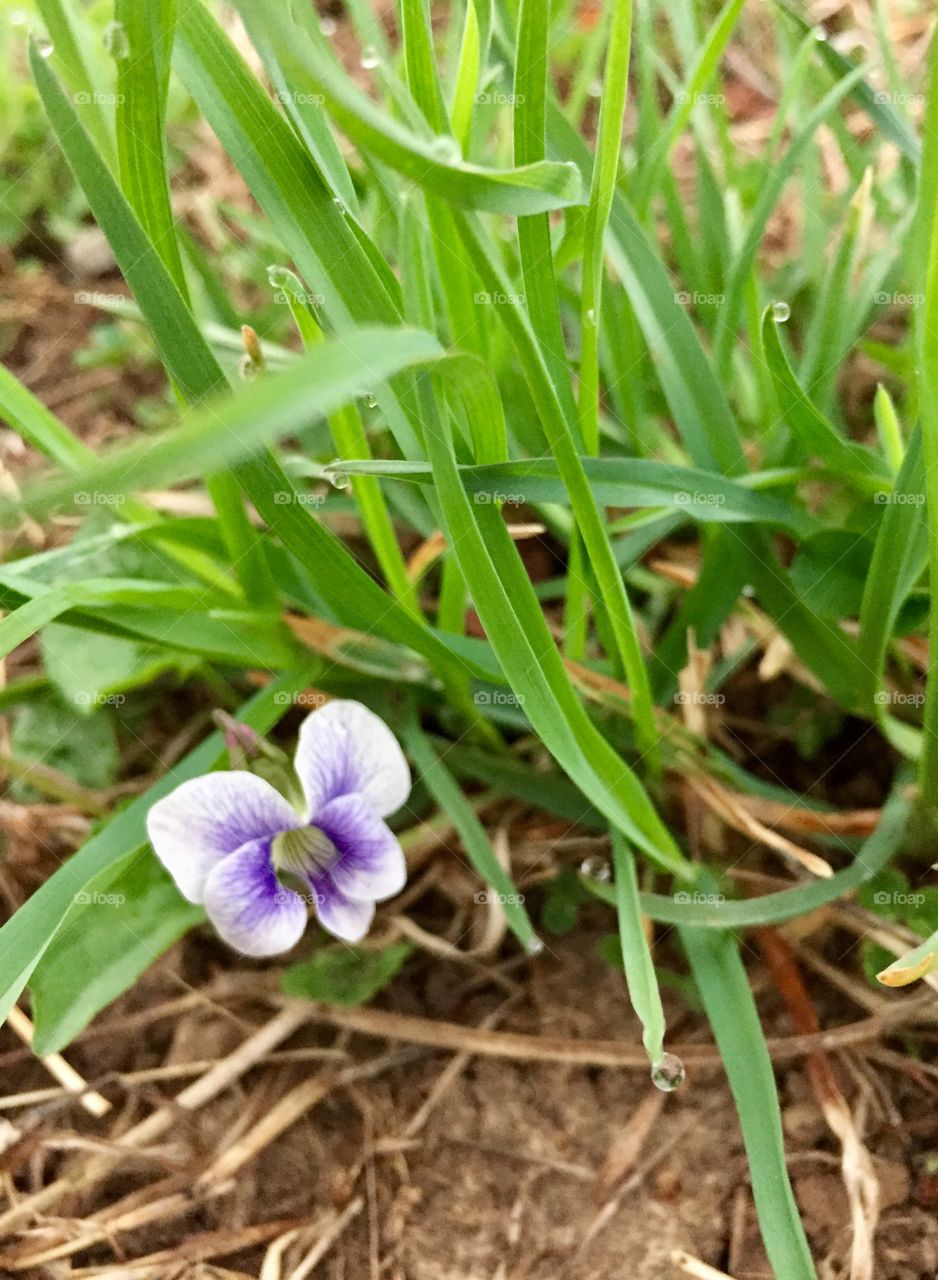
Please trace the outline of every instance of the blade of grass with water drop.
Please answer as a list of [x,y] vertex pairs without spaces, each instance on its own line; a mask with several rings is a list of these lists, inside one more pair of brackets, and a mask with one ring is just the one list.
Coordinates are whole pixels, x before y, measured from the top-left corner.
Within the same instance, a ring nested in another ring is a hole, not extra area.
[[614,831],[612,839],[612,853],[621,950],[630,1000],[643,1028],[643,1042],[651,1064],[659,1064],[664,1054],[665,1019],[652,955],[642,918],[635,857],[620,833]]
[[787,1173],[780,1107],[773,1069],[749,983],[735,939],[730,933],[699,930],[681,926],[680,934],[730,1082],[745,1143],[756,1209],[764,1244],[775,1275],[790,1280],[818,1280]]
[[310,94],[322,94],[332,118],[356,145],[374,154],[381,162],[428,191],[459,206],[517,215],[555,209],[583,202],[579,175],[571,166],[547,161],[529,166],[500,170],[448,159],[433,143],[390,117],[321,54],[311,41],[297,42],[295,27],[273,0],[239,0],[236,6],[250,32],[259,31],[263,40],[268,42],[295,84],[307,83]]
[[809,399],[797,381],[781,342],[779,330],[780,321],[774,307],[769,306],[763,314],[761,331],[766,360],[771,371],[784,419],[801,442],[808,456],[816,458],[828,466],[832,472],[841,474],[862,493],[875,493],[888,483],[888,474],[880,458],[865,447],[843,439]]

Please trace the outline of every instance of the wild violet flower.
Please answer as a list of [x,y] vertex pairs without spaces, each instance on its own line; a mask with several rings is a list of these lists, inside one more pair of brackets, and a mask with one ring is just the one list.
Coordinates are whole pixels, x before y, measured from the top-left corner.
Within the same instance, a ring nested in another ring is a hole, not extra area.
[[395,896],[404,886],[407,868],[401,847],[384,820],[406,801],[411,788],[410,768],[388,725],[360,703],[336,699],[310,714],[301,726],[293,767],[302,792],[296,808],[266,780],[244,769],[214,773],[185,782],[150,808],[147,826],[153,848],[186,899],[202,904],[220,936],[234,948],[250,956],[267,956],[290,950],[303,934],[307,921],[307,904],[313,902],[321,926],[347,943],[359,941],[369,930],[377,902]]

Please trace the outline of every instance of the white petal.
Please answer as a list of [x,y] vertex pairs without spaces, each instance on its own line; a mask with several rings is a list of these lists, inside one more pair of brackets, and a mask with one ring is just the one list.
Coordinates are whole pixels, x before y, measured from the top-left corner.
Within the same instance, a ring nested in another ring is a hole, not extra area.
[[289,803],[264,780],[244,770],[213,773],[186,781],[151,807],[147,820],[148,834],[155,851],[185,897],[194,902],[201,902],[207,877],[215,865],[248,842],[302,825],[302,820]]
[[328,875],[343,896],[362,901],[382,901],[399,893],[406,883],[406,862],[399,842],[389,828],[375,813],[370,803],[362,796],[357,794],[337,798],[323,807],[317,815],[316,824],[331,840],[338,851],[338,860],[329,867]]
[[204,892],[205,908],[210,920],[224,941],[246,955],[258,957],[274,955],[290,950],[304,933],[308,916],[306,905],[298,894],[282,886],[277,879],[272,865],[268,840],[260,839],[247,844],[217,864],[208,876]]
[[402,750],[388,726],[364,705],[350,700],[335,700],[308,715],[301,728],[294,764],[309,805],[309,820],[315,823],[317,813],[325,804],[339,796],[355,793],[366,795],[380,817],[388,816],[404,804],[411,790],[410,771]]
[[354,900],[346,897],[336,889],[326,886],[320,886],[319,899],[316,908],[318,918],[323,927],[336,937],[349,943],[357,943],[365,937],[371,925],[375,912],[374,903]]

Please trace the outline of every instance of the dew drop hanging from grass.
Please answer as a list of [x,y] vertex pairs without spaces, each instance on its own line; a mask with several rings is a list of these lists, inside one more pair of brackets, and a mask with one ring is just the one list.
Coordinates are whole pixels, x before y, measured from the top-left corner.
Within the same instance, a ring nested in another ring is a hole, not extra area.
[[774,318],[778,323],[785,323],[789,318],[791,313],[789,303],[782,301],[777,301],[772,304],[772,310]]
[[672,1092],[679,1088],[685,1077],[685,1071],[683,1063],[675,1054],[665,1053],[660,1060],[652,1065],[651,1072],[651,1079],[656,1088],[664,1092]]
[[130,56],[130,45],[126,30],[123,23],[113,20],[105,29],[104,36],[104,44],[107,51],[115,60],[121,61]]
[[456,139],[446,135],[439,135],[431,142],[431,150],[435,158],[442,163],[454,165],[461,163],[463,158],[461,147]]

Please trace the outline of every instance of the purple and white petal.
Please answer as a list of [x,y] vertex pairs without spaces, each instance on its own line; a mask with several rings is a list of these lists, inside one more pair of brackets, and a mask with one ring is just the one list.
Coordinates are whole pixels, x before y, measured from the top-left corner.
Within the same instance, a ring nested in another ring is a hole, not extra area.
[[269,839],[257,839],[246,844],[217,864],[208,876],[204,891],[204,903],[208,917],[223,940],[243,954],[256,957],[270,956],[290,950],[304,933],[308,917],[306,904],[299,894],[282,886],[275,875],[270,855]]
[[329,867],[328,876],[342,895],[352,899],[364,901],[382,901],[400,892],[405,885],[407,872],[404,854],[397,839],[385,823],[378,817],[369,801],[359,794],[340,796],[325,805],[317,814],[316,825],[336,846],[339,858]]
[[213,773],[186,781],[151,807],[147,820],[148,835],[155,851],[185,897],[194,902],[202,902],[208,875],[219,862],[248,842],[302,825],[302,819],[288,802],[264,780],[244,770]]
[[356,943],[362,940],[368,932],[375,914],[375,903],[351,899],[342,894],[327,875],[318,879],[314,885],[317,895],[316,913],[323,928],[339,939],[349,943]]
[[403,805],[411,790],[410,770],[401,748],[388,726],[364,705],[351,700],[335,700],[308,715],[301,727],[294,765],[309,804],[309,821],[315,823],[323,806],[340,796],[356,793],[366,795],[380,817],[388,816]]

